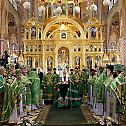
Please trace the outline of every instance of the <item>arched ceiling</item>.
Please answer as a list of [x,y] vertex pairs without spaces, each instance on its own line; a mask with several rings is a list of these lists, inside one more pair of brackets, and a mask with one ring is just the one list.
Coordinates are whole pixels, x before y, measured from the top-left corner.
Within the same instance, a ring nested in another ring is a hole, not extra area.
[[59,29],[60,30],[62,23],[64,25],[66,30],[76,31],[80,32],[80,34],[79,38],[80,37],[84,38],[82,37],[84,36],[80,36],[82,35],[84,34],[84,31],[82,26],[80,25],[78,25],[80,24],[75,21],[66,17],[62,16],[60,17],[55,19],[46,25],[45,29],[44,30],[44,38],[46,38],[47,34],[50,34],[51,32],[57,30],[55,29]]

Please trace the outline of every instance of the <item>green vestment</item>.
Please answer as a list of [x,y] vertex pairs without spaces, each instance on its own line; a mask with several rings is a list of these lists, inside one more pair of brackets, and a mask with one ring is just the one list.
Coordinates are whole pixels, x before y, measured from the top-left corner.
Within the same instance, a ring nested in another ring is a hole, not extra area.
[[8,121],[11,114],[12,110],[12,106],[11,102],[12,104],[11,97],[14,97],[12,95],[12,91],[10,86],[6,84],[4,79],[2,75],[0,75],[0,87],[2,87],[0,90],[1,92],[3,89],[4,94],[3,97],[2,110],[2,114],[0,116],[0,123],[3,122],[7,121],[7,119]]
[[30,71],[28,74],[29,79],[32,84],[31,87],[31,92],[32,100],[32,104],[37,104],[38,106],[40,99],[40,81],[39,77],[35,71]]
[[[31,105],[31,83],[28,77],[23,75],[21,78],[21,84],[22,84],[24,88],[22,88],[22,91],[23,95],[27,96],[26,97],[26,101],[22,103],[25,103],[27,105]],[[24,100],[25,100],[25,99],[24,98]]]
[[56,96],[57,92],[59,86],[60,78],[59,74],[53,74],[55,73],[52,74],[52,78],[54,89],[54,98]]
[[105,97],[105,86],[103,84],[107,76],[108,75],[104,72],[102,72],[99,77],[95,80],[95,86],[96,96],[97,102],[103,102],[103,101]]
[[50,73],[48,73],[44,76],[43,81],[44,88],[44,92],[43,96],[44,94],[44,99],[47,100],[54,100],[54,90],[53,79],[53,75]]

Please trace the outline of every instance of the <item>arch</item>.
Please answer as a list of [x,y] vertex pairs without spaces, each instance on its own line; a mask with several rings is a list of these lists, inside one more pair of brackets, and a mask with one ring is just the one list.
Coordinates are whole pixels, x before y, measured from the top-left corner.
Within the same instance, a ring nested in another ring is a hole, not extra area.
[[18,14],[16,10],[14,7],[13,7],[9,1],[7,1],[7,6],[8,4],[7,9],[8,15],[12,14],[14,18],[16,26],[20,26],[19,25],[20,20],[19,22],[20,18],[19,12]]
[[119,12],[117,12],[113,13],[113,15],[111,17],[111,23],[109,23],[115,25],[116,24],[117,26],[120,21],[119,17],[120,15],[120,13]]
[[97,67],[101,66],[102,58],[100,55],[96,55],[95,58],[95,67]]
[[[48,38],[52,38],[51,37],[54,33],[58,33],[60,31],[61,33],[64,32],[69,33],[68,31],[69,29],[70,33],[74,33],[73,34],[75,36],[77,37],[75,38],[79,38],[76,32],[75,34],[75,31],[72,31],[71,29],[66,28],[66,30],[59,31],[61,30],[60,29],[56,29],[51,32],[48,37]],[[72,39],[72,36],[71,37]],[[67,37],[66,36],[66,38],[67,38]],[[71,35],[71,34],[70,34],[70,35]]]
[[91,56],[87,56],[86,60],[87,68],[92,69],[92,61],[93,63],[92,58]]
[[95,25],[101,25],[100,21],[98,19],[94,18],[90,18],[87,23],[87,25],[95,26],[93,25],[97,26]]
[[18,50],[18,44],[14,42],[13,41],[10,45],[10,49],[11,51]]
[[16,24],[14,15],[12,13],[8,12],[8,26],[15,26]]
[[61,45],[61,43],[57,45],[55,49],[55,53],[59,52],[58,51],[58,49],[62,48],[60,47],[64,47],[68,48],[68,49],[70,53],[70,47],[71,49],[70,45],[63,43]]
[[55,19],[46,26],[43,33],[44,33],[43,39],[44,38],[45,40],[46,36],[47,33],[54,24],[62,22],[67,22],[73,24],[73,26],[74,26],[79,30],[81,34],[81,38],[84,38],[84,36],[82,36],[84,33],[84,31],[82,27],[75,21],[64,16],[62,16],[58,17],[57,19]]

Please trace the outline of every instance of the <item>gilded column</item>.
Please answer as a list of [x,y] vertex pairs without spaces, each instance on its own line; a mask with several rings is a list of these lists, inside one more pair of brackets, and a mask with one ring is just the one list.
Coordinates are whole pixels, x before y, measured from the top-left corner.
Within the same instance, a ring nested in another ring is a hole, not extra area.
[[43,45],[43,68],[46,69],[46,55],[45,57],[46,51],[46,47],[47,46]]
[[73,17],[75,17],[75,13],[74,10],[75,4],[73,0]]
[[94,70],[95,66],[95,59],[96,58],[92,57],[92,67]]
[[90,31],[90,27],[88,27],[88,39],[89,41],[91,36]]
[[125,65],[126,68],[126,49],[125,51],[126,45],[126,0],[120,0],[119,2],[118,0],[120,7],[121,5],[120,16],[120,37],[119,41],[120,45],[119,44],[120,52],[121,64]]
[[53,17],[54,10],[53,5],[53,0],[51,3],[51,17]]
[[42,62],[42,58],[40,57],[39,63],[39,67],[43,68]]
[[32,57],[33,59],[32,63],[32,67],[35,68],[35,63],[36,59]]
[[24,65],[28,66],[27,65],[27,58],[28,57],[24,56]]
[[24,53],[26,53],[26,41],[24,41]]
[[120,38],[126,37],[126,0],[122,0],[118,1],[120,6],[121,6],[120,15]]
[[102,28],[100,28],[100,39],[103,40],[103,34],[102,36],[103,32],[102,34]]
[[26,27],[25,29],[24,35],[24,39],[26,39],[27,31]]
[[97,41],[99,38],[98,34],[99,30],[98,32],[98,27],[96,27],[96,37]]
[[39,40],[39,28],[37,26],[36,31],[36,39]]
[[68,16],[68,0],[66,0],[66,16]]
[[53,63],[52,67],[55,68],[56,67],[55,60],[55,55],[53,55]]
[[55,62],[54,66],[57,67],[58,65],[58,54],[59,53],[55,52]]
[[70,57],[69,55],[70,58],[69,63],[71,68],[74,68],[74,52],[72,51],[70,51]]
[[45,16],[45,10],[43,13],[43,19],[44,21],[46,17]]
[[31,28],[28,28],[28,39],[31,40]]
[[47,5],[47,19],[48,17],[48,3]]
[[82,66],[84,66],[85,68],[86,64],[85,59],[86,59],[85,55],[86,53],[86,49],[85,45],[82,45],[82,55],[83,53],[82,62]]

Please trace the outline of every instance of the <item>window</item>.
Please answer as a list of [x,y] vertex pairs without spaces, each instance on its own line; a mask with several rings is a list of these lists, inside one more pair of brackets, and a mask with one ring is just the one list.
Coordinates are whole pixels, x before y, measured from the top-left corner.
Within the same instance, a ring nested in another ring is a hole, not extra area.
[[34,48],[34,51],[37,52],[37,46],[35,44]]
[[39,28],[39,39],[41,39],[41,28]]
[[41,51],[41,45],[39,45],[38,50],[39,51]]
[[77,51],[77,46],[74,46],[74,51]]
[[28,46],[26,44],[26,53],[28,50]]
[[61,34],[61,39],[66,39],[66,34],[67,33],[63,32]]
[[33,51],[32,46],[31,44],[30,46],[30,52],[32,52]]
[[91,29],[91,38],[95,38],[96,36],[96,29],[97,28],[93,27]]
[[49,46],[47,46],[46,49],[46,51],[49,51]]
[[78,51],[81,51],[81,49],[79,45],[78,47]]
[[31,29],[31,39],[36,39],[36,29],[37,28],[33,27]]
[[26,29],[26,39],[28,39],[28,29]]

